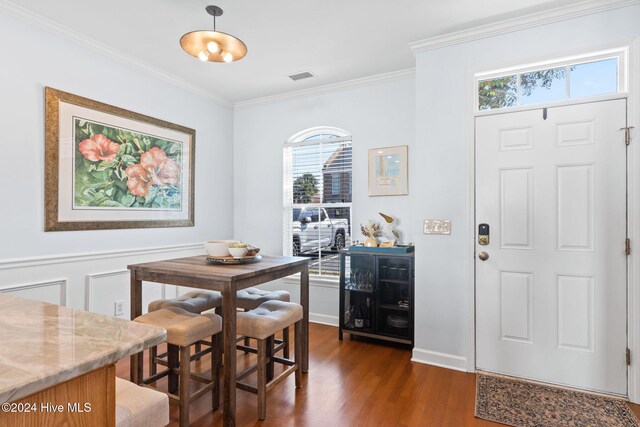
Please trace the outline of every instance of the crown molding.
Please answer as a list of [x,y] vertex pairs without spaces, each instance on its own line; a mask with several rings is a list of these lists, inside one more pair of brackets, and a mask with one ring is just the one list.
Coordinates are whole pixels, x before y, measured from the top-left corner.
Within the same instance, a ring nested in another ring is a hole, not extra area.
[[217,95],[193,85],[186,81],[172,74],[163,71],[131,56],[123,53],[111,47],[74,30],[33,12],[23,7],[6,0],[0,0],[0,13],[13,17],[44,30],[66,38],[94,51],[115,60],[137,68],[157,78],[173,85],[189,91],[223,106],[230,107],[234,105],[231,102]]
[[534,27],[605,11],[629,6],[640,3],[640,0],[588,0],[582,2],[533,13],[467,29],[448,33],[409,43],[410,49],[416,54],[432,50],[486,38]]
[[415,68],[406,69],[380,74],[316,87],[305,89],[269,96],[236,102],[234,105],[236,109],[241,109],[293,100],[307,97],[326,94],[340,91],[350,89],[368,86],[385,82],[415,77]]

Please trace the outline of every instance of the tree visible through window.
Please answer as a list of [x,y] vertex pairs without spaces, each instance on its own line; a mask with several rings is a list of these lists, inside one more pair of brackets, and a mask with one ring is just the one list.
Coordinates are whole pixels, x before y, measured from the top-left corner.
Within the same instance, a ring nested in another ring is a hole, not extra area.
[[306,173],[296,178],[293,184],[293,202],[297,204],[304,203],[310,203],[318,192],[318,181],[314,175],[310,173]]
[[477,88],[478,92],[478,110],[485,110],[506,108],[515,106],[566,100],[587,96],[591,96],[615,93],[619,90],[618,84],[620,68],[619,57],[610,57],[604,59],[569,63],[559,66],[549,68],[479,79]]
[[330,128],[304,131],[284,146],[284,210],[283,214],[284,242],[284,253],[311,258],[310,269],[311,274],[337,276],[339,268],[338,251],[350,243],[351,239],[352,169],[352,158],[351,137],[342,130]]

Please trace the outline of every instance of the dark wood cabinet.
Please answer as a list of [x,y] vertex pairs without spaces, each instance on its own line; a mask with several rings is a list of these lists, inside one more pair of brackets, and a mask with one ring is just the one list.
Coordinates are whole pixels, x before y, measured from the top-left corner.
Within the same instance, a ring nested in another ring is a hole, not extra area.
[[342,340],[344,333],[363,336],[405,344],[413,346],[414,340],[414,254],[412,246],[407,253],[395,253],[378,248],[353,250],[347,249],[340,252],[339,333],[339,339]]

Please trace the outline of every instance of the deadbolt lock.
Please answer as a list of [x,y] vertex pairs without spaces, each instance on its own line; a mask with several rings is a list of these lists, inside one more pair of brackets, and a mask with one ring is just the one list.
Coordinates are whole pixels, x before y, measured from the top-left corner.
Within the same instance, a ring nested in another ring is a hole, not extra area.
[[484,246],[485,246],[489,245],[490,241],[490,231],[489,225],[485,223],[482,223],[478,225],[478,244]]

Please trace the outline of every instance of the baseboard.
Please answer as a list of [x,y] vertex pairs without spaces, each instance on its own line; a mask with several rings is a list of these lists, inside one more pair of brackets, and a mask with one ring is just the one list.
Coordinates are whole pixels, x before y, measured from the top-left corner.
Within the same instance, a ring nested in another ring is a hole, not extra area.
[[458,371],[467,372],[467,358],[465,357],[421,349],[413,348],[412,357],[411,361],[440,367]]
[[331,326],[338,327],[339,321],[338,317],[336,316],[325,315],[323,314],[309,313],[309,322],[314,323]]

